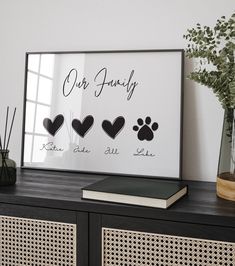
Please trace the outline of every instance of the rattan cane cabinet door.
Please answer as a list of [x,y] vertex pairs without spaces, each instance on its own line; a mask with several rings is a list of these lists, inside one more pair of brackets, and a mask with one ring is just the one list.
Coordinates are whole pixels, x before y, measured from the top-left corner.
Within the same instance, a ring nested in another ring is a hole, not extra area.
[[193,266],[214,266],[218,265],[225,266],[235,266],[235,243],[208,240],[202,239],[182,237],[170,235],[124,230],[109,228],[102,228],[102,237],[103,241],[102,250],[102,266],[109,266],[171,266],[182,265]]
[[76,252],[77,254],[76,243],[77,231],[76,224],[65,223],[43,220],[25,218],[8,216],[0,216],[0,265],[5,266],[76,266]]
[[205,224],[198,224],[159,220],[155,220],[138,218],[119,216],[103,215],[101,224],[101,265],[104,266],[195,266],[235,266],[235,228],[227,227],[212,226]]

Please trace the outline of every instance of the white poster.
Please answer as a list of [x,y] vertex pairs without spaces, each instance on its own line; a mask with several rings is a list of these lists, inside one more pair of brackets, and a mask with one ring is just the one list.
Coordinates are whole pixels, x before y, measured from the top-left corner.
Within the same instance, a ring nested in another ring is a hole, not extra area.
[[22,167],[103,173],[173,178],[180,178],[181,150],[182,78],[183,50],[178,50],[150,51],[81,52],[71,53],[28,53],[26,69],[26,87],[23,160]]

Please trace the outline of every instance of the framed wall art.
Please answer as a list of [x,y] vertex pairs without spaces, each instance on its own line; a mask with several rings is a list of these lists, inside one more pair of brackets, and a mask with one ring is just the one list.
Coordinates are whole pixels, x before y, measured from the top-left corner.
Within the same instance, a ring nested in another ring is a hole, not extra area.
[[144,50],[140,51],[121,51],[33,53],[26,53],[25,93],[22,162],[22,167],[27,168],[59,170],[127,175],[172,178],[180,179],[181,171],[182,92],[183,84],[183,50]]

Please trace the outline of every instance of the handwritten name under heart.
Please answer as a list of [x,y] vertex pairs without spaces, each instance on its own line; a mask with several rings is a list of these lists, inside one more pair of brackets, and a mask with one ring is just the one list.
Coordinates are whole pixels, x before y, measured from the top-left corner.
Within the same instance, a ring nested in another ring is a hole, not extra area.
[[[127,96],[127,100],[131,99],[136,88],[138,84],[138,82],[136,81],[132,81],[135,72],[136,71],[132,70],[127,78],[119,79],[108,78],[108,70],[105,66],[104,68],[100,69],[94,78],[94,82],[97,88],[94,93],[95,97],[100,97],[106,87],[122,87],[126,89]],[[74,68],[69,71],[63,83],[63,93],[64,97],[68,97],[73,91],[76,88],[85,90],[89,87],[90,83],[85,77],[79,80],[78,74],[79,74],[78,70]]]

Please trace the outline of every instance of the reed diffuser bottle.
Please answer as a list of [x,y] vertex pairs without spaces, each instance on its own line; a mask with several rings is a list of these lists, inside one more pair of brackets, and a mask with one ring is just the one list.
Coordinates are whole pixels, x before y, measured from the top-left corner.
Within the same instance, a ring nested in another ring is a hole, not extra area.
[[14,160],[9,159],[9,150],[0,150],[0,186],[11,185],[15,184],[16,182],[16,164]]
[[[8,147],[10,140],[13,125],[16,111],[16,108],[15,108],[11,123],[10,130],[7,134],[8,124],[9,107],[7,107],[6,121],[5,126],[4,141],[2,144],[1,135],[0,136],[0,186],[14,185],[16,182],[16,165],[15,161],[10,159],[9,156],[9,152]],[[7,136],[8,133],[8,138]]]

